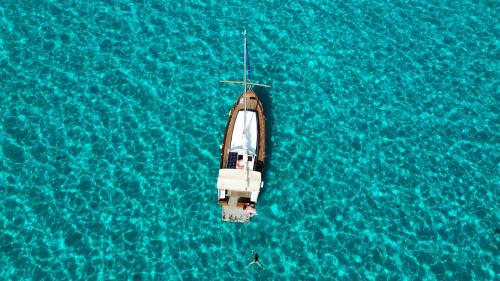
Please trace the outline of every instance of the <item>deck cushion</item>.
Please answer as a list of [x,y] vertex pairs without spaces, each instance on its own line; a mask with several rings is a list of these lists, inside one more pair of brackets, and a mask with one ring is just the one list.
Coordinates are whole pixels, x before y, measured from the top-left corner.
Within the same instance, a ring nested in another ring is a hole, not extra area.
[[248,181],[245,179],[244,170],[240,169],[220,169],[217,184],[217,189],[224,189],[233,191],[255,192],[260,190],[261,182],[261,173],[256,171],[249,171],[248,177]]

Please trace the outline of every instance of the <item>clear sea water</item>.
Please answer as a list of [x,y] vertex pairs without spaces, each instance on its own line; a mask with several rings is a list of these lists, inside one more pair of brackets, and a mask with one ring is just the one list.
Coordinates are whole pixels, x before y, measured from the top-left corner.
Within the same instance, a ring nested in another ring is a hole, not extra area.
[[[499,7],[497,1],[264,1],[35,1],[2,0],[0,10],[0,280],[499,280],[500,276],[500,229]],[[216,182],[221,144],[228,111],[242,90],[240,86],[219,84],[219,79],[239,79],[242,75],[242,31],[247,28],[253,80],[274,85],[269,91],[259,91],[267,111],[269,132],[264,192],[260,196],[258,215],[248,224],[222,223],[216,199]],[[258,252],[264,269],[248,265],[254,252]]]

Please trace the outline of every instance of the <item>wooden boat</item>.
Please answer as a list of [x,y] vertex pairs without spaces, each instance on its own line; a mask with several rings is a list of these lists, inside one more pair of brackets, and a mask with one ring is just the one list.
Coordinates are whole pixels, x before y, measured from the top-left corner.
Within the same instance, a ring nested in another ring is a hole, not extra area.
[[244,90],[230,111],[223,142],[221,146],[221,156],[219,174],[217,184],[219,202],[222,208],[222,220],[233,222],[248,222],[252,216],[256,215],[256,205],[260,191],[263,186],[263,176],[265,157],[265,141],[266,137],[265,126],[266,121],[263,107],[252,86],[271,87],[268,85],[260,84],[247,81],[248,74],[247,59],[247,36],[245,30],[244,37],[244,74],[243,81],[234,81],[224,80],[220,82],[243,84]]

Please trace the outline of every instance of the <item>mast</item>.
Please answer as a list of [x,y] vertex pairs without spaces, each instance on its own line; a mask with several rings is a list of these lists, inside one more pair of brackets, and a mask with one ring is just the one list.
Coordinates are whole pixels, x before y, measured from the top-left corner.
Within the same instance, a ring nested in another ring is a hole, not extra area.
[[[244,93],[246,93],[247,87],[246,82],[247,84],[247,32],[245,28],[244,33],[244,68],[243,72],[244,76]],[[245,103],[245,111],[246,109],[246,102]],[[246,101],[246,99],[244,100]]]
[[244,70],[243,74],[244,88],[244,123],[243,136],[242,136],[244,140],[244,175],[248,186],[248,143],[247,124],[246,120],[247,110],[247,99],[246,95],[247,89],[247,32],[245,28],[244,33]]
[[[243,70],[244,92],[244,128],[243,133],[245,138],[246,136],[246,128],[247,124],[246,121],[247,101],[246,97],[247,85],[247,33],[245,28],[244,35],[244,66]],[[246,145],[245,147],[245,151],[247,149]]]
[[246,118],[247,108],[247,95],[246,95],[249,84],[251,88],[253,86],[267,87],[271,87],[270,85],[255,83],[248,80],[248,71],[249,71],[247,63],[247,32],[245,28],[244,33],[244,58],[243,73],[243,81],[227,80],[222,80],[219,82],[228,83],[239,84],[243,84],[244,86],[243,99],[244,97],[244,128],[243,132],[242,137],[244,141],[244,150],[243,154],[244,158],[244,176],[248,186],[249,182],[248,181],[249,172],[248,168],[248,135]]

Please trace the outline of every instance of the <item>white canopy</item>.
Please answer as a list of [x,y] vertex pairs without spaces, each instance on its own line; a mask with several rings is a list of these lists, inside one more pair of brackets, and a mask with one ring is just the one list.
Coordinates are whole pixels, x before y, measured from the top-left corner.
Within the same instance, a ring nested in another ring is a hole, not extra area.
[[231,143],[230,151],[241,150],[245,150],[245,142],[250,153],[255,154],[257,145],[258,130],[257,129],[257,121],[256,112],[250,111],[246,111],[246,121],[247,135],[245,139],[243,136],[243,131],[245,127],[244,120],[245,111],[242,110],[238,112],[235,123],[232,136]]
[[257,192],[260,190],[261,182],[261,173],[256,171],[249,171],[248,178],[248,183],[244,177],[244,170],[240,169],[219,169],[219,175],[217,185],[217,189],[224,189],[232,191],[253,192]]

